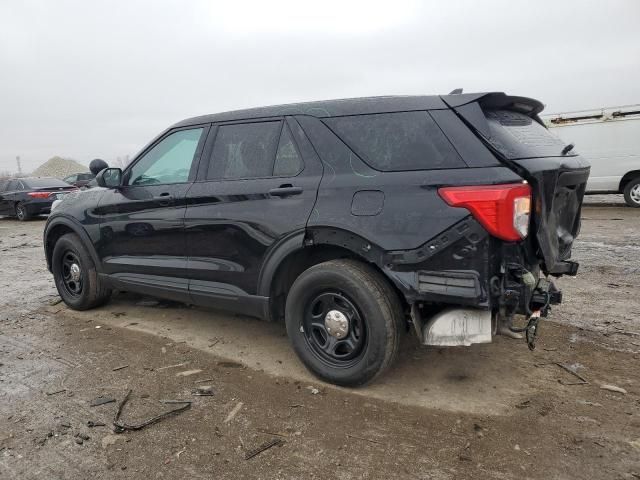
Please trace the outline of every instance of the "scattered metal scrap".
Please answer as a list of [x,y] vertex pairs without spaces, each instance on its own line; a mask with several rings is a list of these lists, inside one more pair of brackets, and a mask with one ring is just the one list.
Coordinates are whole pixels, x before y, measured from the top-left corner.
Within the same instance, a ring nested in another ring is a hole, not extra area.
[[115,402],[117,400],[114,398],[108,397],[104,397],[100,396],[91,401],[89,406],[92,407],[98,406],[106,404]]
[[123,365],[113,368],[112,371],[116,371],[124,369],[128,367],[129,367],[128,363],[127,365]]
[[275,438],[264,443],[255,448],[250,450],[245,453],[245,460],[248,460],[271,448],[275,446],[280,446],[286,442],[280,438]]
[[106,424],[102,422],[98,421],[95,422],[90,420],[88,421],[87,422],[87,427],[91,428],[96,427],[102,426],[106,426]]
[[540,363],[535,365],[537,366],[556,365],[580,380],[579,382],[569,382],[559,379],[558,382],[564,385],[581,385],[590,384],[587,380],[575,371],[566,365],[559,362],[548,362],[546,363]]
[[158,415],[138,424],[130,425],[120,421],[120,417],[124,408],[124,407],[129,400],[132,390],[129,390],[124,398],[120,403],[113,422],[115,433],[122,433],[128,430],[140,430],[167,417],[181,412],[191,407],[191,401],[185,400],[164,401],[163,403],[172,403],[181,404],[181,406]]

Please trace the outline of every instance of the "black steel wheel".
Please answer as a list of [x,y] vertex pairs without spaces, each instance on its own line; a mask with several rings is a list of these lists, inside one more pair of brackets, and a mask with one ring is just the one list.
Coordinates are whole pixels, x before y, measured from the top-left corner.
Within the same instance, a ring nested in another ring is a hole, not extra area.
[[61,261],[62,281],[64,287],[67,293],[72,296],[79,296],[82,292],[82,269],[80,260],[76,254],[76,253],[70,250],[66,250],[62,255],[60,261]]
[[56,242],[53,249],[51,260],[52,271],[58,292],[63,301],[71,308],[77,310],[86,310],[97,306],[105,302],[110,296],[111,292],[99,276],[93,259],[87,248],[76,234],[69,233],[60,237]]
[[309,268],[296,279],[287,295],[285,317],[288,336],[298,356],[308,369],[321,379],[341,386],[358,386],[369,382],[379,375],[393,362],[398,350],[400,334],[403,329],[403,312],[399,298],[385,277],[371,266],[355,260],[343,259],[327,261]]
[[359,360],[365,349],[367,337],[367,327],[365,321],[354,304],[343,291],[329,291],[318,294],[307,303],[304,318],[304,327],[305,339],[310,349],[327,365],[334,368],[347,368]]

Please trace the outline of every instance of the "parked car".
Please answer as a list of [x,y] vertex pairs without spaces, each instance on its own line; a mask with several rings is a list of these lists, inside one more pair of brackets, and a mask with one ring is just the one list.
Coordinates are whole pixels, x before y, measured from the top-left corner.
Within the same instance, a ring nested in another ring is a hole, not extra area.
[[75,188],[67,183],[55,178],[43,177],[34,177],[32,178],[24,178],[5,180],[0,186],[0,215],[16,216],[21,221],[27,220],[36,215],[50,213],[52,202]]
[[63,181],[70,184],[80,188],[85,186],[95,178],[94,174],[90,172],[85,173],[78,173],[70,175],[64,178]]
[[591,173],[586,190],[586,194],[597,194],[610,193],[623,194],[626,204],[632,207],[640,208],[640,104],[621,107],[611,107],[600,109],[558,113],[542,117],[548,128],[559,136],[564,142],[575,144],[578,151],[591,165]]
[[328,101],[259,108],[197,117],[177,123],[158,136],[125,169],[107,168],[95,177],[99,187],[68,195],[48,220],[44,235],[46,260],[62,299],[73,309],[82,310],[102,305],[116,288],[199,305],[221,308],[270,320],[284,320],[291,343],[304,364],[321,379],[341,385],[356,386],[372,380],[394,361],[401,334],[410,328],[426,345],[464,345],[491,341],[495,319],[526,315],[530,344],[539,318],[561,300],[561,294],[545,276],[576,275],[578,264],[570,260],[572,244],[579,230],[581,205],[590,166],[544,127],[538,115],[544,106],[536,100],[495,93],[436,96],[383,97]]

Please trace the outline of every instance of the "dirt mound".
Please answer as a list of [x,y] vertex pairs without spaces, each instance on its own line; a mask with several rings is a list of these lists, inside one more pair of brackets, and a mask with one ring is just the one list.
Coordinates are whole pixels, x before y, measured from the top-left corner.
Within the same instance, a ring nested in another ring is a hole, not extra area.
[[61,158],[62,157],[54,156],[35,170],[32,174],[33,176],[52,177],[62,178],[73,173],[84,172],[88,171],[88,168],[74,160]]

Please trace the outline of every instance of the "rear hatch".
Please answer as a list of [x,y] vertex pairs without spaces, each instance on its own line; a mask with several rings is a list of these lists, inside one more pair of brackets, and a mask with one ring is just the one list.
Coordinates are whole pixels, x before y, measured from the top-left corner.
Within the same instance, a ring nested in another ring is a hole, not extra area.
[[589,164],[572,149],[567,150],[565,144],[544,126],[538,115],[543,108],[541,103],[530,98],[508,96],[502,93],[451,95],[441,97],[494,153],[497,157],[530,183],[534,193],[531,229],[535,234],[536,253],[543,263],[543,272],[554,275],[576,274],[577,263],[569,261],[574,240],[579,232],[581,207],[590,168]]

